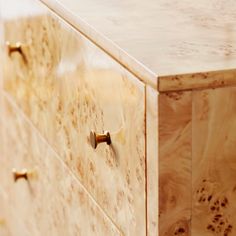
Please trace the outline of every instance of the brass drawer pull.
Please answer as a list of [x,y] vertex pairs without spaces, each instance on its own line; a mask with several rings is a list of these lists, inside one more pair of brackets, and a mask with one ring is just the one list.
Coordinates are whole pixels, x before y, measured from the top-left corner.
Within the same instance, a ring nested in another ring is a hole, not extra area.
[[18,42],[14,44],[11,44],[11,43],[7,41],[6,43],[8,55],[11,56],[13,52],[14,54],[15,52],[19,53],[21,55],[25,63],[27,63],[27,60],[25,55],[22,49],[22,43]]
[[90,133],[90,140],[91,146],[95,149],[96,149],[97,145],[101,143],[105,142],[109,145],[111,144],[111,140],[109,132],[105,131],[103,134],[96,134],[96,132],[92,131]]
[[24,178],[22,179],[28,180],[28,173],[27,169],[24,169],[20,171],[16,171],[16,169],[13,169],[12,171],[14,180],[15,182],[19,179]]

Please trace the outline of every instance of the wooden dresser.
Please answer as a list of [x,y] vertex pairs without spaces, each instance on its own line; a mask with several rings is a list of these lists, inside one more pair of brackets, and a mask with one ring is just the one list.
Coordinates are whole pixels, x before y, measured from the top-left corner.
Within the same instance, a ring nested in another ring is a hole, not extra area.
[[11,0],[1,1],[0,38],[1,45],[0,54],[0,236],[7,236],[84,236],[97,235],[105,236],[116,235],[139,236],[236,236],[236,24],[236,2],[232,0],[200,0],[196,1],[182,0],[128,0],[124,1],[112,0]]

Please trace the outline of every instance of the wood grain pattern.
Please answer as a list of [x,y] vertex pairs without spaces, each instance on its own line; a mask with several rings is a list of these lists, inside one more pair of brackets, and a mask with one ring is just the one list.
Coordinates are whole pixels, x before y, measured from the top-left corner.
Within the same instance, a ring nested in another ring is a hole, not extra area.
[[[6,225],[6,214],[5,209],[6,201],[6,195],[2,187],[1,177],[2,177],[0,173],[0,235],[8,236],[9,234],[9,232]],[[2,99],[3,94],[2,91],[3,73],[2,62],[3,56],[3,52],[4,51],[0,50],[0,164],[2,159],[3,154],[3,150],[2,146],[3,140],[2,130],[3,126],[2,110],[3,106]],[[3,27],[1,19],[1,11],[0,14],[0,42],[2,42],[3,34]]]
[[166,236],[174,235],[183,236],[191,236],[191,177],[192,173],[191,158],[192,155],[191,150],[192,145],[191,140],[192,120],[192,92],[176,93],[171,93],[161,94],[159,97],[159,236]]
[[[28,123],[27,119],[15,105],[8,98],[5,100],[4,115],[7,119],[4,126],[4,155],[0,164],[5,167],[1,169],[5,176],[6,185],[3,186],[8,195],[7,210],[10,216],[14,216],[7,219],[6,223],[9,227],[11,235],[19,235],[19,231],[21,235],[62,235],[122,235],[75,177],[70,172],[57,155],[32,125]],[[11,170],[13,167],[19,170],[26,168],[33,173],[27,182],[23,178],[14,183]],[[24,231],[17,225],[15,219],[21,220]]]
[[236,235],[236,205],[235,201],[236,193],[236,186],[235,182],[236,178],[236,101],[236,88],[222,88],[222,89],[199,91],[193,92],[193,169],[193,204],[192,208],[193,212],[192,225],[192,229],[193,235],[210,236],[232,236]]
[[174,75],[170,76],[159,77],[158,84],[158,90],[162,92],[173,91],[189,90],[204,89],[211,88],[226,87],[235,86],[236,84],[236,69],[232,69],[230,70],[218,71],[206,72],[191,74]]
[[72,0],[41,0],[56,12],[102,47],[147,83],[151,83],[154,87],[159,76],[189,73],[193,74],[197,73],[210,71],[232,69],[236,67],[236,27],[234,23],[236,19],[235,11],[236,5],[234,0],[225,1],[223,0],[210,0],[206,2],[205,0],[194,1],[184,0],[151,0],[147,1],[139,0],[129,0],[125,1],[113,0],[84,0],[80,1]]
[[[95,199],[125,234],[134,235],[139,234],[144,236],[146,226],[145,181],[145,96],[144,85],[137,79],[111,58],[85,38],[49,12],[43,5],[39,4],[37,8],[41,9],[37,15],[32,16],[31,11],[26,12],[19,18],[11,18],[5,21],[5,40],[13,42],[20,41],[25,42],[24,51],[29,62],[25,66],[19,54],[14,55],[10,58],[6,56],[4,78],[4,88],[14,99],[57,152]],[[112,145],[100,144],[96,150],[92,148],[88,139],[91,130],[98,132],[109,131],[111,135]],[[28,0],[25,9],[30,9]],[[14,69],[15,74],[11,73]]]
[[147,86],[146,89],[146,134],[147,164],[146,163],[147,173],[147,235],[149,236],[153,235],[158,235],[158,191],[159,187],[158,182],[158,158],[158,146],[159,148],[158,141],[158,95],[157,91]]

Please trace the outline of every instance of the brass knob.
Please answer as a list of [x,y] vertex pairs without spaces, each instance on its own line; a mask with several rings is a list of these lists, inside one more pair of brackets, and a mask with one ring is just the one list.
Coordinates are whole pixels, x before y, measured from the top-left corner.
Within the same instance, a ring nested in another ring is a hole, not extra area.
[[16,169],[13,169],[12,171],[14,180],[15,182],[19,179],[24,178],[22,179],[28,180],[28,173],[27,169],[23,169],[20,171],[16,171]]
[[19,53],[21,55],[25,63],[26,61],[27,63],[26,57],[22,49],[22,43],[18,42],[14,44],[11,44],[11,43],[7,41],[6,43],[8,55],[11,56],[13,52],[14,54],[15,52]]
[[96,132],[92,131],[90,133],[90,140],[91,146],[95,149],[96,149],[97,145],[101,143],[105,142],[109,145],[111,144],[111,140],[109,132],[105,131],[103,134],[96,134]]

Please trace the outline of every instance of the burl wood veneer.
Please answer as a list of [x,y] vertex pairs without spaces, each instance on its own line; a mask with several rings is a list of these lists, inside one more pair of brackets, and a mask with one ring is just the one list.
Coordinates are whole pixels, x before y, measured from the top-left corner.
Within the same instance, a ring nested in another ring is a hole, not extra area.
[[192,92],[171,93],[161,94],[159,97],[159,231],[160,235],[191,235],[191,205],[192,193],[191,194],[192,161]]
[[[5,23],[5,41],[14,42],[21,41],[26,42],[23,49],[27,62],[17,52],[11,56],[5,55],[4,72],[4,88],[13,98],[67,165],[99,204],[125,234],[145,234],[146,216],[145,187],[145,94],[144,85],[97,47],[50,12],[41,4],[35,4],[40,13],[34,17],[30,16],[30,9],[19,22],[18,18]],[[89,140],[89,135],[92,130],[100,133],[106,130],[110,132],[112,145],[100,144],[94,151]]]
[[[6,1],[0,0],[2,12],[0,33],[2,45],[0,67],[1,90],[0,149],[0,233],[14,236],[21,232],[25,235],[131,235],[188,236],[236,236],[236,173],[236,54],[235,1],[214,0],[204,1],[142,0],[112,1],[98,0],[36,0]],[[34,168],[38,174],[38,180],[13,182],[11,170],[13,168]],[[104,143],[93,149],[88,136],[92,130],[99,133],[109,130],[112,142],[110,146]],[[7,50],[11,49],[17,42],[21,42],[20,51],[9,54]]]
[[193,92],[192,111],[193,118],[192,123],[192,163],[193,167],[192,172],[192,231],[193,235],[219,235],[230,236],[236,235],[236,204],[235,200],[236,196],[236,172],[235,174],[236,163],[236,87],[213,90],[199,91]]
[[174,92],[161,94],[159,98],[159,147],[159,212],[160,222],[159,230],[160,235],[200,235],[205,236],[218,235],[226,236],[235,235],[236,231],[236,221],[235,214],[236,208],[235,199],[236,195],[235,186],[236,145],[235,147],[236,135],[236,88],[231,87],[187,92]]
[[[3,133],[5,137],[2,144],[4,148],[1,163],[3,167],[1,172],[2,188],[8,195],[5,207],[6,216],[5,223],[10,231],[9,235],[72,235],[122,235],[112,222],[101,209],[86,190],[60,159],[56,153],[41,136],[31,123],[24,118],[24,114],[15,107],[7,94],[4,103],[4,112],[2,115],[7,118],[4,127]],[[24,179],[20,179],[14,182],[12,171],[13,167],[20,172],[23,168],[27,168],[29,174],[28,181]],[[19,227],[14,225],[18,222]]]

